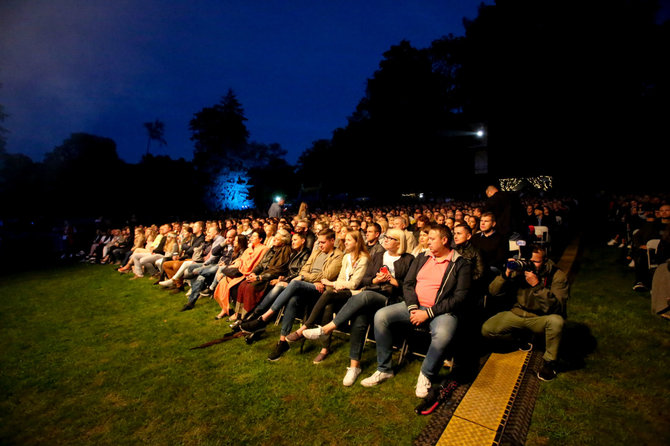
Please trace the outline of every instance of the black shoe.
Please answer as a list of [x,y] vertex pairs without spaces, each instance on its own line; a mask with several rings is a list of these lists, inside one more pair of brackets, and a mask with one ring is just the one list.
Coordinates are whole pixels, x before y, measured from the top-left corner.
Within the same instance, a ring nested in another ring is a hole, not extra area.
[[251,312],[244,314],[246,315],[242,318],[242,322],[246,322],[251,321],[260,317],[262,315],[253,310]]
[[290,347],[287,341],[278,341],[272,353],[268,356],[268,360],[271,361],[277,361],[283,354],[284,353],[290,349]]
[[181,312],[191,310],[194,308],[194,304],[188,303],[180,310]]
[[428,394],[419,405],[415,408],[415,412],[419,415],[429,415],[442,403],[450,399],[453,393],[459,385],[457,382],[452,380],[445,385],[431,386]]
[[236,321],[229,325],[229,326],[233,332],[237,332],[241,331],[241,329],[240,327],[242,322],[240,321],[242,320],[236,320]]
[[266,321],[259,317],[259,318],[245,322],[243,322],[240,326],[241,331],[248,333],[253,333],[259,331],[264,330],[267,325]]
[[545,381],[550,381],[556,378],[557,374],[554,361],[547,361],[545,360],[541,369],[537,372],[537,376],[540,380]]

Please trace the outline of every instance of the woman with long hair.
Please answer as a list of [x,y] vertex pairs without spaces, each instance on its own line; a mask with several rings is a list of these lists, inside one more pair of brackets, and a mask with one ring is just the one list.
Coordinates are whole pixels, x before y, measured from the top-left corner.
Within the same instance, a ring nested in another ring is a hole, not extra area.
[[124,265],[116,270],[120,272],[127,272],[132,268],[134,261],[131,255],[138,253],[148,253],[153,242],[157,235],[157,231],[152,227],[141,228],[143,227],[135,227],[135,241],[133,246],[127,255]]
[[423,226],[419,232],[418,241],[417,245],[411,254],[416,258],[419,254],[428,250],[428,233],[430,229],[430,224],[425,224],[427,225]]
[[325,343],[335,329],[351,320],[350,353],[350,363],[343,381],[343,385],[351,387],[361,372],[361,365],[360,361],[365,341],[368,326],[373,319],[376,311],[388,304],[395,303],[402,300],[403,281],[415,256],[405,252],[406,242],[403,231],[398,229],[388,229],[384,244],[386,251],[380,252],[372,259],[362,280],[361,284],[364,288],[361,292],[355,293],[339,310],[335,318],[327,324],[316,328],[303,330],[302,334],[305,338],[319,340]]
[[[317,322],[324,325],[332,320],[333,315],[352,295],[352,290],[357,290],[367,269],[369,257],[365,244],[365,238],[359,230],[349,230],[346,235],[344,244],[345,248],[345,253],[338,278],[334,281],[324,279],[320,280],[327,288],[317,301],[311,313],[300,328],[286,337],[288,341],[296,341],[303,337],[303,331]],[[314,360],[315,364],[323,361],[329,353],[330,337],[323,344],[321,351]]]

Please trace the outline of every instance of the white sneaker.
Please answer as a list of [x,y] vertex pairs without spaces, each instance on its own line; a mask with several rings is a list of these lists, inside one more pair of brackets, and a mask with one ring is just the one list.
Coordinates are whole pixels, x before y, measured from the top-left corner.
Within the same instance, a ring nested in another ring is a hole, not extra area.
[[355,367],[348,367],[345,376],[343,380],[343,385],[348,387],[353,385],[357,378],[361,373],[363,371],[359,368]]
[[365,387],[372,387],[377,385],[384,381],[394,377],[393,373],[377,371],[369,377],[361,381],[361,385]]
[[421,372],[420,372],[417,383],[416,388],[416,396],[419,398],[425,398],[428,394],[431,384],[430,380]]
[[307,329],[303,331],[303,335],[306,339],[313,340],[319,340],[324,339],[328,337],[328,335],[324,333],[321,326],[316,327],[318,328],[311,329]]
[[160,281],[158,284],[163,287],[168,287],[173,285],[173,280],[171,279],[167,279],[169,280]]

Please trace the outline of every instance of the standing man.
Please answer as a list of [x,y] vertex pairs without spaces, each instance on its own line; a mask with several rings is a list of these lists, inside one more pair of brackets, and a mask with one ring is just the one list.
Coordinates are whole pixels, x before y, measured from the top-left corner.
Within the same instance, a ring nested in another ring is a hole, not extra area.
[[268,217],[271,218],[277,218],[277,219],[281,218],[283,211],[283,207],[285,202],[284,197],[280,198],[276,201],[272,203],[268,211]]
[[410,267],[403,284],[403,297],[404,301],[382,308],[375,314],[374,323],[378,366],[376,373],[360,382],[365,387],[374,386],[394,376],[392,366],[393,331],[398,330],[397,325],[424,326],[430,330],[431,338],[429,349],[423,362],[416,387],[416,396],[420,398],[426,397],[433,381],[437,376],[442,366],[446,348],[450,343],[455,333],[460,312],[466,309],[472,273],[470,262],[466,260],[455,250],[451,250],[452,232],[445,226],[436,225],[429,230],[428,237],[429,250],[418,255]]
[[489,288],[489,292],[492,297],[515,294],[516,301],[511,310],[498,313],[484,323],[480,332],[486,338],[516,340],[524,349],[533,348],[518,339],[518,333],[528,331],[545,336],[546,348],[543,356],[544,364],[537,374],[539,380],[550,381],[556,377],[556,361],[563,328],[569,294],[569,286],[567,277],[552,261],[547,259],[545,250],[540,247],[534,247],[530,261],[533,266],[514,270],[510,269],[509,264],[504,273],[494,279]]

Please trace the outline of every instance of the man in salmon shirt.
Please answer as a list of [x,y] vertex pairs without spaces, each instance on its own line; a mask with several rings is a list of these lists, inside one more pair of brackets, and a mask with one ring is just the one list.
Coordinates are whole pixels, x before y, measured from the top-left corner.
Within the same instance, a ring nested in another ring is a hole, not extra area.
[[384,307],[375,313],[374,324],[378,367],[376,373],[360,382],[364,387],[371,387],[393,377],[392,362],[393,332],[402,329],[401,325],[423,326],[430,330],[431,342],[420,372],[416,388],[416,397],[425,398],[431,386],[431,380],[436,379],[443,364],[445,350],[455,334],[459,313],[466,310],[468,294],[471,281],[471,267],[469,262],[450,246],[453,234],[445,225],[433,225],[430,230],[428,236],[429,251],[419,254],[412,264],[403,284],[403,302]]

